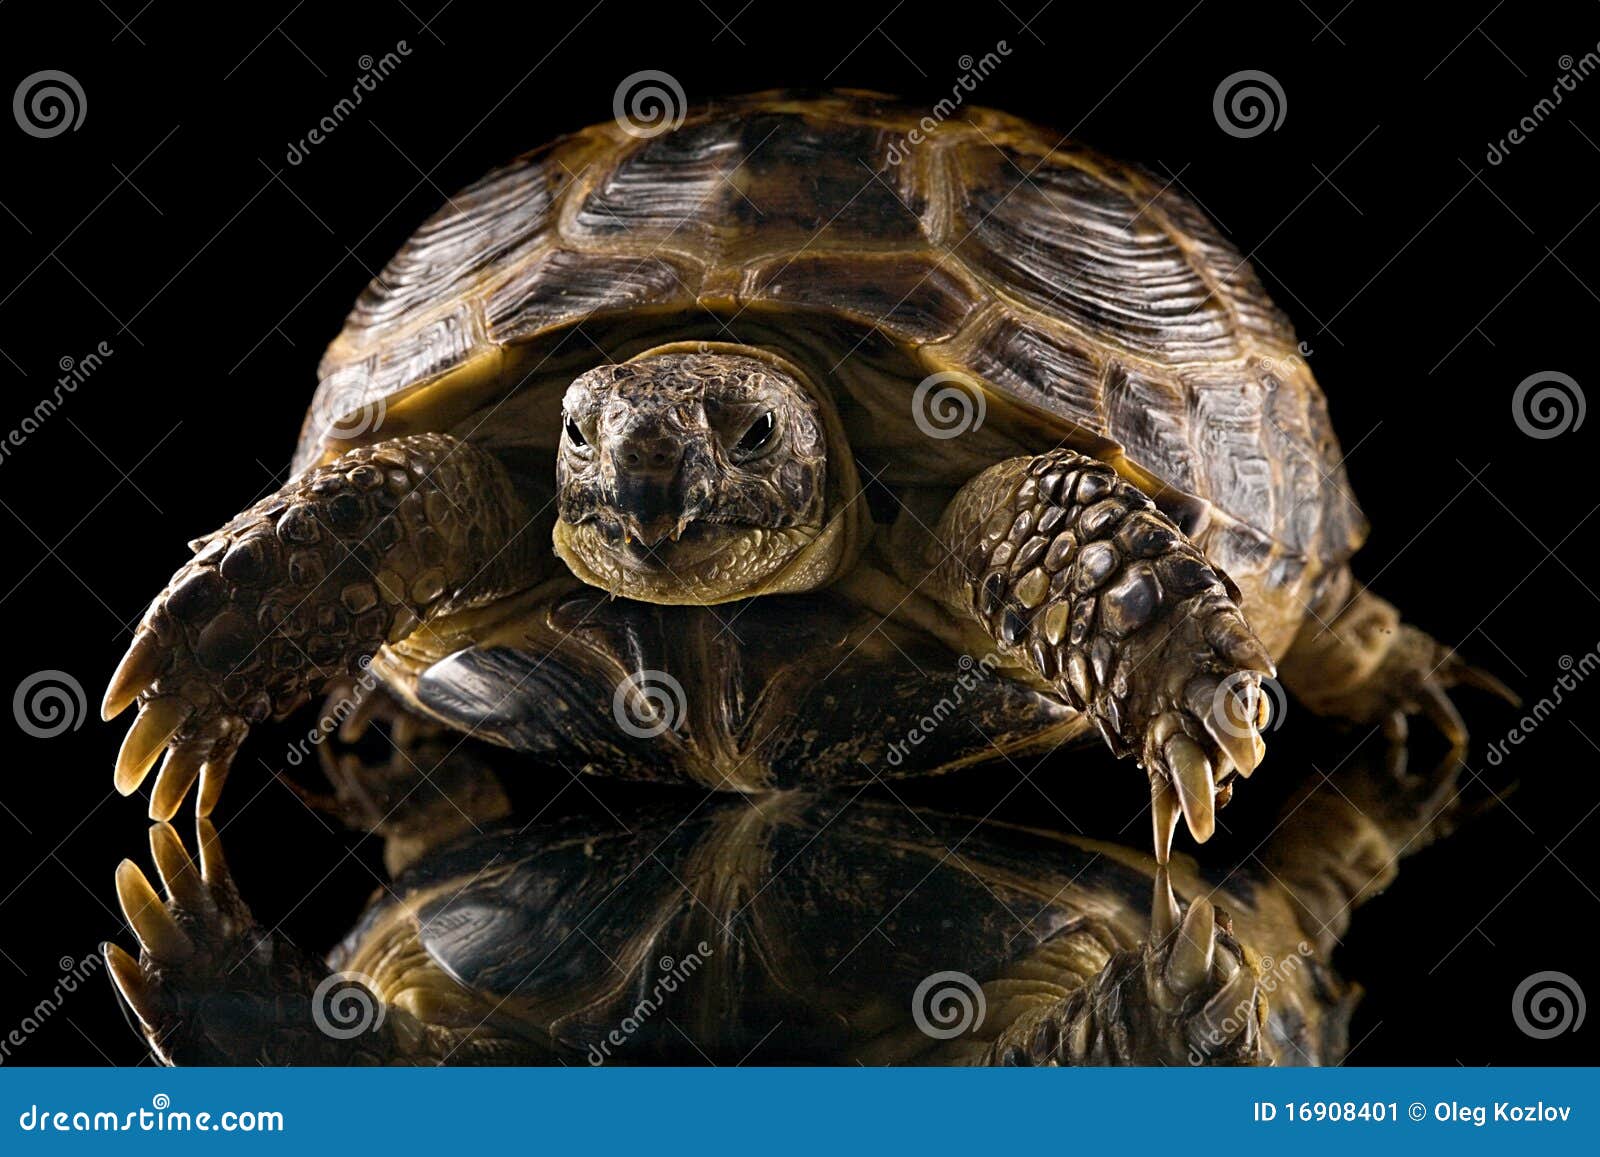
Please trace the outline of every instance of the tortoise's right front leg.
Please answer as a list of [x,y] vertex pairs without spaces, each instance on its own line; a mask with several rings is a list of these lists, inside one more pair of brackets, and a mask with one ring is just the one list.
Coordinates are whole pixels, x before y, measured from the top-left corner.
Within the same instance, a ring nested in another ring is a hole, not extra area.
[[1257,971],[1231,930],[1231,922],[1203,896],[1180,908],[1164,866],[1156,874],[1149,940],[1138,949],[1114,952],[1100,971],[1062,1001],[1029,1009],[1001,1032],[981,1059],[983,1063],[1006,1065],[1174,1065],[1241,1066],[1273,1063],[1263,1044],[1267,1007]]
[[518,587],[539,536],[525,530],[530,519],[503,465],[489,453],[447,435],[422,433],[354,449],[333,462],[304,473],[206,538],[148,609],[106,693],[101,714],[109,720],[137,700],[140,712],[118,755],[114,784],[125,795],[138,788],[163,750],[171,746],[152,795],[150,815],[170,819],[197,778],[201,779],[198,814],[212,811],[233,755],[250,725],[294,710],[330,679],[361,672],[378,647],[402,638],[439,609],[464,596],[489,597]]
[[1036,675],[1093,722],[1115,754],[1135,757],[1150,775],[1156,859],[1165,863],[1180,810],[1197,842],[1205,842],[1214,830],[1216,805],[1225,798],[1233,771],[1249,776],[1263,757],[1261,678],[1274,674],[1273,661],[1244,619],[1233,586],[1144,494],[1103,463],[1066,449],[1002,462],[975,477],[956,495],[924,542],[923,577],[907,572],[906,581],[921,584],[955,614],[976,622],[995,640],[998,652]]

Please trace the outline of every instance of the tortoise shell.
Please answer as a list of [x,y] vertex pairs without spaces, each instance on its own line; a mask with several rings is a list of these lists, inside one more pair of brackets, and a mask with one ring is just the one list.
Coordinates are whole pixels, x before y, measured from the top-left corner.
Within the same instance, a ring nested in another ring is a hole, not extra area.
[[[535,369],[561,378],[624,355],[665,335],[743,340],[747,329],[809,323],[834,370],[886,344],[908,359],[907,398],[874,413],[873,438],[927,452],[912,426],[910,395],[920,376],[954,372],[981,389],[994,426],[1026,430],[1046,448],[1066,441],[1113,463],[1189,530],[1250,594],[1308,582],[1351,555],[1364,534],[1320,391],[1301,358],[1289,320],[1271,303],[1249,263],[1172,184],[1004,113],[965,107],[929,133],[921,110],[866,92],[838,92],[815,100],[768,92],[691,111],[674,129],[642,138],[611,122],[564,137],[485,176],[428,219],[363,293],[320,365],[321,383],[295,459],[299,470],[350,448],[350,436],[371,440],[431,427],[483,433],[515,421],[556,430],[554,395],[534,412],[499,406]],[[1004,454],[1007,446],[960,439],[963,454]],[[956,442],[945,441],[940,455],[956,461]],[[511,355],[530,358],[508,374]]]

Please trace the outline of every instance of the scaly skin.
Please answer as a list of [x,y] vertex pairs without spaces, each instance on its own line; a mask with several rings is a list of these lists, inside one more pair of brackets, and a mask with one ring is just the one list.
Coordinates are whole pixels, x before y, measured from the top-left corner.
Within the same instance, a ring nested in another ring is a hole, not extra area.
[[1381,724],[1390,740],[1403,742],[1408,732],[1408,715],[1424,713],[1456,749],[1465,749],[1468,729],[1447,692],[1456,686],[1472,686],[1519,706],[1519,698],[1496,677],[1465,662],[1454,650],[1402,620],[1396,607],[1357,583],[1347,571],[1339,575],[1314,616],[1308,618],[1282,663],[1283,677],[1298,699],[1314,712],[1363,725]]
[[216,804],[229,763],[250,725],[289,714],[331,679],[361,673],[376,649],[409,634],[441,607],[466,598],[493,596],[514,588],[535,534],[522,534],[528,518],[505,469],[490,454],[444,434],[421,434],[354,449],[333,462],[306,472],[205,539],[150,606],[106,694],[102,715],[111,718],[137,699],[140,713],[119,754],[115,785],[126,795],[137,789],[164,748],[171,748],[151,797],[151,818],[170,819],[197,778],[201,779],[198,814],[207,815]]
[[1104,1065],[1258,1065],[1270,1062],[1263,1045],[1266,1010],[1255,970],[1231,931],[1227,917],[1202,897],[1181,912],[1164,867],[1156,873],[1150,939],[1136,950],[1115,951],[1097,976],[1057,1004],[1019,1017],[992,1042],[981,1063],[1007,1066]]
[[1226,796],[1232,771],[1249,776],[1265,752],[1259,733],[1259,680],[1274,674],[1273,660],[1247,625],[1230,584],[1144,494],[1102,463],[1065,449],[999,463],[968,483],[949,505],[927,545],[926,565],[934,567],[927,586],[955,613],[975,617],[1008,655],[1038,675],[1093,721],[1115,754],[1135,757],[1150,774],[1157,860],[1165,863],[1180,808],[1196,840],[1207,841],[1214,829],[1216,800]]

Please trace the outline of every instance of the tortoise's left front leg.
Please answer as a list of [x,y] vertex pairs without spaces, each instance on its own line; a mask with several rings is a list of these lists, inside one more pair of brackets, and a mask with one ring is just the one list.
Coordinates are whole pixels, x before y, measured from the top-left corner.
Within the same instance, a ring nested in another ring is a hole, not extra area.
[[958,492],[924,545],[924,587],[958,615],[971,616],[993,637],[1002,655],[1031,670],[1094,722],[1114,754],[1135,757],[1151,776],[1156,858],[1165,863],[1180,809],[1197,842],[1212,836],[1219,793],[1225,801],[1233,771],[1249,776],[1262,759],[1260,679],[1275,672],[1272,660],[1239,611],[1237,590],[1145,495],[1102,462],[1060,449],[1038,457],[1010,459],[984,471]]

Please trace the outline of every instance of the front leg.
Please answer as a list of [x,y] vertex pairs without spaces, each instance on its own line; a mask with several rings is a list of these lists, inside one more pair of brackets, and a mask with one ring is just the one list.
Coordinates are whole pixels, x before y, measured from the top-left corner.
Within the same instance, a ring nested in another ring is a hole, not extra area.
[[148,609],[106,693],[102,713],[108,720],[137,700],[140,711],[119,752],[114,784],[125,795],[137,790],[164,749],[171,748],[151,796],[151,818],[169,819],[199,777],[199,815],[213,810],[230,762],[249,726],[294,710],[331,679],[363,673],[368,658],[386,642],[395,642],[450,602],[515,590],[541,542],[503,465],[483,450],[443,434],[422,434],[356,448],[329,464],[307,471],[206,538]]
[[407,1013],[387,1006],[362,976],[337,975],[282,934],[258,925],[229,873],[214,826],[204,819],[197,821],[197,863],[165,822],[150,828],[151,851],[165,900],[135,863],[125,859],[115,873],[119,904],[139,944],[137,957],[113,942],[100,946],[113,982],[155,1058],[166,1065],[344,1065],[425,1061],[430,1034]]
[[1233,933],[1231,919],[1202,896],[1180,908],[1165,867],[1156,871],[1150,937],[1140,948],[1113,952],[1099,972],[1058,1003],[1027,1010],[992,1042],[981,1063],[1014,1066],[1087,1065],[1162,1065],[1255,1066],[1273,1063],[1264,1041],[1268,1007],[1256,964]]
[[1115,755],[1136,757],[1151,777],[1156,857],[1165,863],[1180,809],[1196,841],[1205,842],[1214,831],[1215,807],[1231,790],[1231,774],[1251,775],[1263,756],[1261,677],[1273,675],[1273,661],[1242,616],[1235,588],[1146,496],[1107,465],[1071,451],[1001,462],[970,481],[947,507],[925,547],[924,565],[931,592],[956,614],[973,617],[996,641],[1002,654],[1031,670],[1092,720]]

